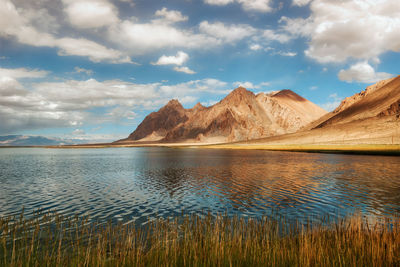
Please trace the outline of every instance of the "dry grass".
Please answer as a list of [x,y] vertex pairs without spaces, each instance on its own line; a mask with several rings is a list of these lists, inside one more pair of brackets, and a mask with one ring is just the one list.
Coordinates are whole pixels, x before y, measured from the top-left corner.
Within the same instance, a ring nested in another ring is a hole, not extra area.
[[173,220],[156,220],[143,227],[136,227],[132,224],[122,225],[91,223],[85,218],[65,218],[55,213],[42,215],[38,214],[33,218],[0,218],[0,266],[7,266],[396,266],[400,266],[400,218],[372,223],[368,223],[358,216],[330,223],[304,225],[289,223],[282,220],[231,218],[224,216],[208,217],[188,216]]
[[242,143],[222,144],[218,145],[198,146],[202,148],[221,149],[232,149],[255,150],[287,151],[308,152],[317,152],[340,153],[370,154],[395,155],[400,155],[400,145],[392,145],[378,144],[362,145],[364,144],[356,145],[349,145],[341,144],[337,145],[333,144],[328,145],[320,144],[306,144],[302,145],[290,144],[275,145],[258,143]]

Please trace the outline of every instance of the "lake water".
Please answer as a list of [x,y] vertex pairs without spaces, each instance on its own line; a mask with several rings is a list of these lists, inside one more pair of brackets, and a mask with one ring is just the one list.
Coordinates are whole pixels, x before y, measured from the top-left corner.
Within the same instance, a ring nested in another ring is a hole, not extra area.
[[67,215],[81,214],[90,215],[91,219],[121,221],[132,221],[142,224],[157,216],[168,217],[191,213],[201,213],[206,212],[235,214],[254,217],[283,215],[287,218],[301,220],[312,217],[317,220],[326,215],[333,217],[342,216],[356,211],[368,216],[388,216],[400,213],[400,157],[300,153],[282,152],[153,148],[60,149],[22,148],[0,148],[0,216],[19,214],[23,206],[28,216],[35,209],[54,210]]

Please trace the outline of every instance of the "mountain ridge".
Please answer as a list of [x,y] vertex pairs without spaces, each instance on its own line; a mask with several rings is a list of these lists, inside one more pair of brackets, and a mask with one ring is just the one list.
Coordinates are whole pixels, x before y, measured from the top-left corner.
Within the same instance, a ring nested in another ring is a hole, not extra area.
[[117,143],[126,142],[194,142],[219,143],[246,140],[283,134],[297,131],[303,127],[326,113],[323,109],[292,91],[287,89],[270,93],[258,93],[257,95],[243,87],[238,87],[217,103],[209,107],[205,107],[198,102],[192,109],[184,109],[177,99],[170,100],[166,105],[155,112],[150,113],[129,136],[128,138],[117,141]]

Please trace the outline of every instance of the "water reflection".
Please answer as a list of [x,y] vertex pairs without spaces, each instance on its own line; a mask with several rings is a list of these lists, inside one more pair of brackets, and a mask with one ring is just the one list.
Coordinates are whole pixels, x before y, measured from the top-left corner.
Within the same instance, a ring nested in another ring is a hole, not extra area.
[[224,212],[246,216],[283,215],[290,218],[301,219],[312,216],[317,219],[324,215],[341,216],[358,210],[367,215],[376,216],[387,216],[400,212],[400,157],[390,157],[316,154],[281,152],[146,148],[115,148],[105,149],[54,150],[50,149],[0,149],[0,215],[19,213],[23,205],[28,212],[36,208],[55,209],[65,214],[90,214],[92,218],[103,220],[135,220],[140,223],[144,223],[150,218],[157,216],[176,216],[183,212],[188,213],[208,211],[215,213]]

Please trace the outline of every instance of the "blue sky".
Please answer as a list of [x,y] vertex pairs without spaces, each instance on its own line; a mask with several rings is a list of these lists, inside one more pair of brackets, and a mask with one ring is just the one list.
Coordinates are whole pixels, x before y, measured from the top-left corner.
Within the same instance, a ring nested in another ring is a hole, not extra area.
[[221,99],[233,89],[241,85],[255,92],[263,92],[290,89],[328,110],[335,108],[341,99],[360,91],[370,84],[399,74],[398,68],[400,45],[400,6],[397,0],[179,0],[166,1],[145,0],[0,0],[0,134],[42,135],[52,137],[83,139],[91,141],[109,141],[125,137],[132,132],[148,113],[157,110],[171,99],[176,97],[187,109],[199,102],[209,106]]

